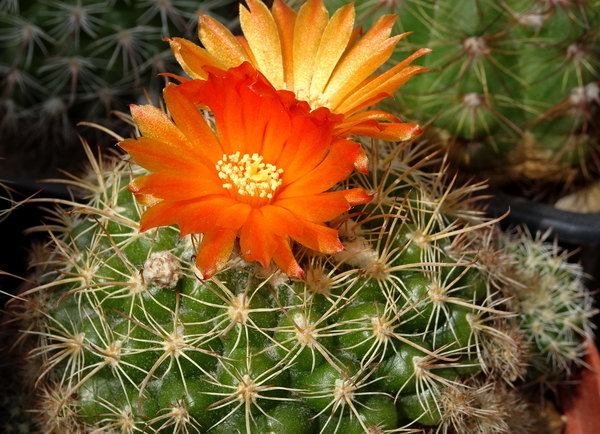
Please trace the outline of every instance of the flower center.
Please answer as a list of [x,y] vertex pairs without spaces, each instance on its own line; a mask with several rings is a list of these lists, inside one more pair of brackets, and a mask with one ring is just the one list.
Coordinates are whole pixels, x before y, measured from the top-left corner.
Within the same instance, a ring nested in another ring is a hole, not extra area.
[[216,167],[219,177],[224,181],[222,186],[227,189],[237,191],[238,195],[271,199],[275,191],[283,183],[279,176],[283,173],[283,169],[279,169],[274,165],[262,162],[263,157],[256,153],[251,155],[247,154],[242,155],[237,151],[236,153],[228,156],[223,154],[222,160],[217,162]]

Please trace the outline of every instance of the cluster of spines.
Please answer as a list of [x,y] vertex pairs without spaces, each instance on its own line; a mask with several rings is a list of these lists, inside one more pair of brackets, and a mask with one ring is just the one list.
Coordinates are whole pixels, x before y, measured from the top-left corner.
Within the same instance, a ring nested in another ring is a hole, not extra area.
[[[539,234],[533,239],[526,233],[521,232],[515,237],[505,237],[502,241],[505,245],[505,252],[512,261],[523,266],[518,271],[517,284],[510,287],[510,293],[515,295],[521,328],[525,331],[532,347],[534,347],[531,363],[537,371],[544,371],[543,379],[569,374],[574,365],[581,364],[588,342],[572,338],[577,335],[591,339],[593,335],[591,318],[597,311],[593,305],[593,297],[587,292],[582,290],[585,285],[585,277],[579,265],[568,262],[569,252],[557,246],[556,239],[553,243],[547,241],[550,233]],[[525,238],[529,242],[521,242]]]

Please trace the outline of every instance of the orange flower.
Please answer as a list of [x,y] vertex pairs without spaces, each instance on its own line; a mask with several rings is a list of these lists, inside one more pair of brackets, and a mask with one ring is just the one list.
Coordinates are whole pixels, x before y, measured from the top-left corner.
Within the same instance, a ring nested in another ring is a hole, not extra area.
[[271,11],[259,0],[246,0],[249,10],[240,5],[240,21],[245,37],[235,37],[219,22],[207,15],[199,15],[199,33],[204,49],[185,39],[177,38],[170,40],[172,50],[185,72],[195,79],[206,79],[205,65],[226,69],[248,62],[264,74],[276,89],[293,91],[298,99],[308,102],[313,109],[323,107],[345,116],[344,121],[336,126],[336,134],[356,134],[389,140],[408,140],[421,132],[416,124],[404,123],[390,113],[379,111],[361,111],[386,97],[390,96],[412,76],[428,69],[418,66],[410,65],[411,61],[432,50],[421,49],[384,73],[370,77],[391,55],[397,42],[409,33],[389,37],[397,15],[382,16],[369,31],[359,38],[360,28],[354,29],[355,13],[353,3],[341,8],[330,19],[322,0],[308,0],[297,13],[281,0],[275,0]]
[[325,224],[357,204],[369,202],[372,197],[362,188],[328,191],[351,174],[355,160],[362,151],[360,144],[331,135],[335,124],[330,118],[291,113],[277,93],[262,76],[247,63],[227,71],[211,69],[197,91],[199,102],[210,109],[215,117],[216,133],[209,127],[202,114],[193,103],[182,95],[178,86],[171,84],[164,91],[164,98],[172,118],[158,108],[151,106],[132,106],[131,111],[143,137],[123,140],[120,144],[138,164],[154,173],[133,179],[129,187],[141,204],[150,207],[141,215],[141,232],[154,227],[178,224],[182,236],[192,233],[204,234],[195,262],[205,279],[211,276],[227,263],[237,238],[244,260],[260,262],[265,269],[273,259],[279,268],[290,276],[303,276],[302,271],[292,252],[290,239],[319,252],[330,254],[343,250],[336,231]]

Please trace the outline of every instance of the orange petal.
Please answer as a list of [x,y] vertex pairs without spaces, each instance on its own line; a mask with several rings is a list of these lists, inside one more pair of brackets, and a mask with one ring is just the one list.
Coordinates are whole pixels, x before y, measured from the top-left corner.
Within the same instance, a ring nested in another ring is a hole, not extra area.
[[276,239],[278,246],[273,255],[273,259],[275,263],[279,268],[281,270],[289,276],[294,277],[304,278],[304,272],[297,262],[292,252],[289,240],[287,237],[277,237]]
[[281,128],[278,134],[284,134],[289,127],[288,115],[281,101],[281,97],[268,81],[247,62],[238,67],[227,70],[209,69],[209,78],[205,81],[196,80],[182,84],[178,88],[184,97],[197,104],[209,106],[215,118],[218,139],[224,154],[229,155],[239,151],[244,155],[251,147],[251,153],[260,152],[262,145],[267,124],[272,131],[275,127]]
[[336,139],[333,142],[329,152],[325,158],[317,167],[307,174],[293,183],[282,188],[277,197],[280,199],[303,196],[320,193],[327,190],[332,187],[337,183],[347,178],[354,168],[354,163],[363,151],[360,144],[343,139]]
[[291,132],[289,136],[285,138],[285,142],[278,158],[274,164],[285,169],[290,183],[294,176],[293,174],[293,163],[298,164],[296,156],[303,143],[311,143],[314,137],[318,137],[320,134],[317,130],[318,128],[310,118],[305,116],[293,116],[291,119]]
[[237,35],[236,38],[238,41],[242,46],[246,52],[249,58],[252,65],[257,65],[256,59],[249,44],[248,43],[247,39],[243,36],[241,35]]
[[135,187],[132,187],[131,182],[127,189],[132,192],[134,195],[136,202],[143,206],[150,207],[154,206],[162,202],[164,200],[156,197],[150,194],[145,194],[134,191]]
[[277,163],[278,167],[284,167],[283,186],[294,182],[305,175],[312,170],[323,161],[330,147],[332,138],[332,125],[326,124],[317,128],[309,118],[297,117],[292,120],[293,124],[293,129],[280,158]]
[[341,191],[343,192],[345,198],[351,206],[368,203],[374,198],[374,194],[368,194],[364,188],[360,187],[357,188],[346,190]]
[[346,118],[344,122],[339,125],[340,129],[343,125],[349,126],[360,123],[364,121],[371,120],[393,122],[401,122],[401,120],[396,116],[388,112],[375,110],[368,111],[359,113],[353,115],[349,118]]
[[310,88],[311,81],[313,72],[315,68],[315,59],[321,40],[323,32],[328,22],[328,13],[321,0],[308,0],[300,9],[296,21],[294,31],[293,57],[294,73],[294,87],[296,92],[300,97],[302,90],[306,95]]
[[272,206],[277,206],[285,208],[300,218],[313,222],[326,222],[334,219],[344,212],[350,209],[350,205],[346,199],[345,191],[329,192],[307,196],[284,199],[275,201]]
[[141,137],[136,140],[132,139],[126,139],[118,145],[128,152],[137,164],[152,172],[194,177],[199,173],[206,173],[206,170],[210,170],[192,155],[188,154],[186,150],[169,142],[160,141],[144,137]]
[[249,11],[240,4],[240,23],[246,38],[256,61],[256,68],[264,74],[274,87],[280,89],[284,87],[284,80],[283,61],[281,52],[282,51],[276,24],[270,12],[263,2],[258,0],[245,0],[251,10]]
[[334,254],[344,249],[337,235],[338,231],[321,224],[311,222],[301,219],[287,209],[270,205],[260,208],[272,231],[277,235],[281,237],[289,236],[308,248],[327,254]]
[[[205,164],[210,165],[214,164],[207,159],[203,152],[203,147],[190,142],[186,136],[175,124],[168,115],[159,108],[149,105],[140,106],[131,104],[130,108],[133,118],[144,137],[144,138],[151,139],[162,142],[164,148],[156,151],[163,154],[171,154],[170,156],[166,155],[165,158],[171,158],[193,160],[197,160],[197,164]],[[209,128],[201,129],[199,125],[198,128],[191,129],[191,134],[200,133],[201,130],[203,135],[195,140],[207,141],[211,143],[215,141],[214,135]],[[182,102],[181,99],[177,100],[170,98],[173,90],[175,86],[169,86],[171,89],[166,92],[166,97],[175,104],[174,108],[177,113],[181,112],[175,102]],[[197,119],[190,114],[186,117],[180,116],[181,119],[185,119],[189,122],[190,116],[192,122]],[[137,162],[148,169],[150,169],[139,162]],[[195,108],[192,111],[197,112]]]
[[163,94],[166,103],[170,113],[179,129],[191,143],[196,150],[201,150],[202,152],[194,152],[198,158],[203,158],[203,163],[207,165],[214,164],[222,158],[223,151],[213,131],[208,125],[202,114],[191,101],[185,98],[179,91],[177,86],[170,84],[164,89]]
[[163,201],[145,211],[142,216],[140,223],[140,232],[156,227],[168,226],[174,224],[179,224],[181,238],[190,233],[204,233],[214,228],[224,209],[237,204],[234,200],[228,197],[218,196],[210,196],[197,199],[175,202],[167,201]]
[[280,108],[270,112],[270,114],[263,114],[267,119],[262,138],[262,142],[258,152],[264,157],[265,162],[277,162],[284,151],[286,141],[289,137],[293,137],[292,126],[292,122],[288,113]]
[[224,67],[223,64],[206,50],[188,40],[181,38],[168,39],[173,53],[176,59],[182,68],[188,75],[194,79],[205,79],[207,75],[203,68],[206,65],[211,65],[217,67]]
[[[387,61],[393,52],[395,45],[400,38],[399,36],[394,38],[390,38],[377,49],[370,52],[369,56],[362,59],[357,59],[352,63],[345,64],[336,71],[333,76],[324,93],[324,97],[328,100],[333,111],[339,112],[338,107],[351,91],[383,64]],[[352,52],[348,54],[348,58],[353,59]]]
[[301,236],[302,230],[299,218],[297,217],[291,212],[284,208],[267,204],[266,206],[261,207],[261,211],[269,224],[274,234],[279,237],[290,237],[295,238]]
[[293,238],[298,242],[308,248],[325,254],[334,254],[345,249],[338,237],[338,231],[321,224],[314,223],[306,221],[302,221],[302,232],[301,236]]
[[240,239],[240,248],[245,260],[250,261],[259,261],[264,268],[268,268],[270,262],[277,245],[276,238],[270,226],[264,217],[260,209],[252,209],[245,223],[241,228],[239,233]]
[[230,257],[237,234],[237,230],[222,228],[217,228],[204,234],[196,259],[196,265],[202,274],[203,279],[207,279],[211,277],[222,268],[226,264]]
[[362,148],[361,148],[358,154],[354,163],[354,166],[356,170],[364,174],[368,174],[368,157],[364,149]]
[[[368,99],[361,101],[361,103],[350,107],[349,111],[344,113],[346,117],[342,123],[343,124],[347,124],[356,123],[356,121],[353,121],[357,115],[356,112],[358,112],[369,107],[386,98],[390,97],[391,99],[392,95],[386,93],[382,93],[374,96]],[[400,119],[396,119],[397,122]]]
[[129,184],[128,189],[135,194],[150,195],[158,199],[164,199],[172,201],[178,201],[191,199],[213,194],[223,194],[224,190],[218,177],[212,172],[209,177],[215,178],[214,181],[201,176],[194,178],[178,176],[166,174],[154,174],[147,176],[143,176],[136,178]]
[[355,16],[354,5],[355,4],[351,3],[337,10],[332,17],[324,30],[315,60],[316,69],[314,72],[310,86],[310,95],[318,95],[322,93],[328,83],[333,71],[349,43],[353,30]]
[[[234,89],[226,87],[223,94],[224,105],[225,109],[220,113],[214,112],[216,122],[216,126],[220,141],[226,154],[229,155],[239,151],[244,154],[249,146],[246,140],[247,135],[245,130],[246,120],[246,116],[250,108],[249,106],[251,102],[258,102],[258,96],[250,90],[243,99],[240,94]],[[233,111],[232,107],[238,108]]]
[[400,141],[411,140],[423,132],[419,129],[419,125],[414,123],[380,123],[377,125],[363,123],[354,126],[349,129],[349,133],[370,137],[376,138],[388,141]]
[[220,209],[220,214],[215,224],[218,226],[233,229],[239,229],[245,223],[252,208],[251,206],[245,203],[237,203],[221,210]]
[[240,143],[245,144],[238,149],[242,154],[247,153],[251,154],[258,153],[262,155],[267,163],[274,163],[279,157],[283,149],[284,143],[291,133],[290,115],[285,109],[279,99],[257,94],[250,87],[242,87],[239,91],[241,102],[237,110],[241,114],[242,122],[236,125],[230,124],[228,128],[236,128],[245,136]]
[[246,61],[250,61],[249,57],[241,44],[226,27],[213,18],[207,15],[199,14],[199,34],[201,42],[205,46],[209,53],[221,62],[225,68],[230,68],[235,67]]
[[142,135],[148,138],[164,141],[168,141],[181,142],[183,147],[187,146],[187,140],[184,135],[180,132],[167,114],[159,108],[151,105],[130,105],[130,109],[132,116]]
[[293,49],[293,43],[295,23],[297,15],[295,11],[281,0],[275,0],[272,9],[272,13],[278,30],[281,47],[284,75],[285,89],[290,90],[294,89]]

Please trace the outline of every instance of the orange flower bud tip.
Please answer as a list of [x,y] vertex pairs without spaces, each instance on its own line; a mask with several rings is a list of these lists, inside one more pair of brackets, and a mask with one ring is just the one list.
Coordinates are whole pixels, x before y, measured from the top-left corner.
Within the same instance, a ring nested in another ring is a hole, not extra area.
[[181,83],[186,83],[184,82],[192,81],[190,79],[185,77],[170,73],[159,73],[158,75],[160,76],[167,77],[171,78]]
[[368,157],[365,155],[367,154],[363,154],[357,158],[354,164],[355,169],[362,173],[366,175],[369,173],[368,168]]
[[303,269],[296,263],[295,263],[291,265],[290,265],[287,270],[283,271],[291,278],[298,278],[302,280],[305,280],[305,274]]
[[[200,274],[200,276],[199,276],[201,280],[208,280],[212,278],[219,270],[214,267],[210,267],[206,269],[202,269],[198,268],[198,270]],[[198,267],[198,264],[195,265]]]
[[333,245],[332,245],[330,249],[326,251],[323,251],[323,253],[330,254],[334,254],[345,250],[345,248],[342,242],[338,239],[336,243]]
[[372,194],[367,194],[367,198],[366,196],[365,201],[364,203],[368,203],[372,201],[376,194],[377,193],[370,193]]

